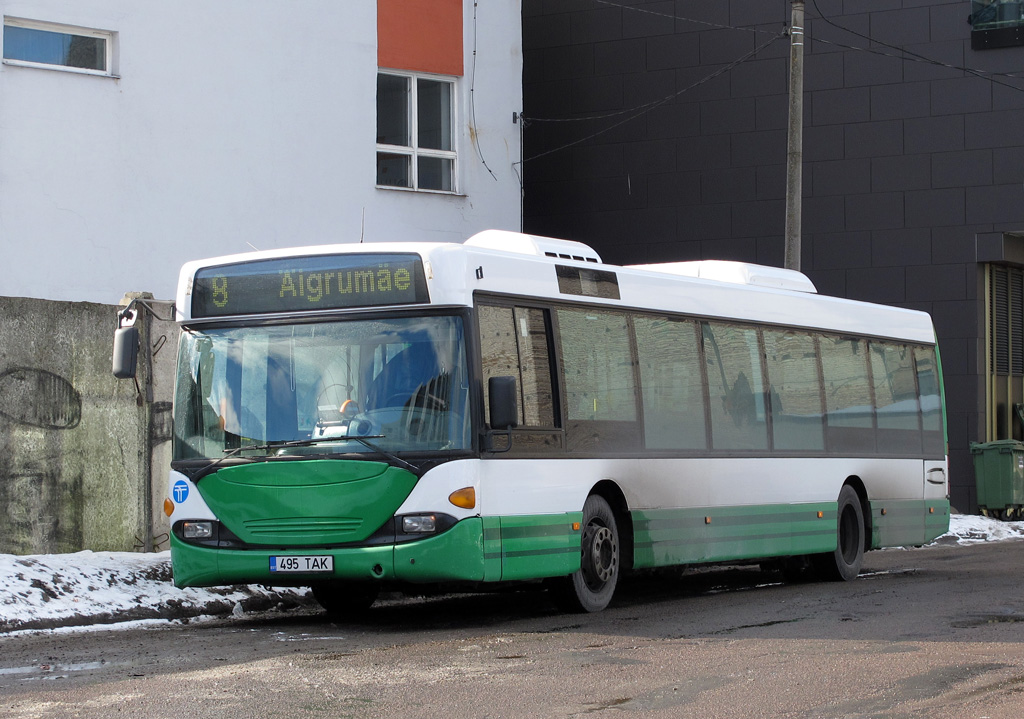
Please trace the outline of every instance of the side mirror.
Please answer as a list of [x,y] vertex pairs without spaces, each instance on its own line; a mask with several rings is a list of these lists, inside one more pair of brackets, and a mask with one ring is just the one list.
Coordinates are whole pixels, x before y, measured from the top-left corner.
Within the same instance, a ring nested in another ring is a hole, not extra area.
[[506,431],[516,428],[518,424],[517,388],[515,376],[495,376],[488,379],[490,425],[493,430]]
[[139,343],[139,331],[135,326],[120,327],[115,330],[112,363],[113,375],[119,379],[135,378],[136,374]]

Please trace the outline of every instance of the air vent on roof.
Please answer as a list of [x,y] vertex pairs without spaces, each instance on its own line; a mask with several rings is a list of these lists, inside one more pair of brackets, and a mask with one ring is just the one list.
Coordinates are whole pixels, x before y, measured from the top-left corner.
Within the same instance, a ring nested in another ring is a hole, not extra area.
[[705,260],[699,261],[637,265],[630,265],[631,268],[739,284],[812,293],[816,293],[816,288],[807,276],[797,271],[782,268],[730,261]]
[[600,263],[601,259],[595,250],[582,243],[572,241],[498,230],[486,230],[471,236],[464,244],[469,246],[530,255],[585,262]]

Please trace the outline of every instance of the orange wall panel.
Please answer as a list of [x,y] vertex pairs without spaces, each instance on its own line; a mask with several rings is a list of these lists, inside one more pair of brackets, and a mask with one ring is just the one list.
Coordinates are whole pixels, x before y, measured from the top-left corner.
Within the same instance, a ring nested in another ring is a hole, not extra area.
[[378,67],[458,76],[463,74],[463,0],[377,0]]

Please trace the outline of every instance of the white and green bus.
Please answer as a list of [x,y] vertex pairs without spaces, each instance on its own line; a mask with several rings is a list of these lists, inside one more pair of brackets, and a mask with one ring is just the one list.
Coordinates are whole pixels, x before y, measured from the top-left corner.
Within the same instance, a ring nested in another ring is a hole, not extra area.
[[175,314],[181,326],[168,509],[174,581],[180,587],[250,583],[309,587],[326,610],[341,612],[368,607],[383,587],[437,583],[471,587],[525,580],[545,580],[563,607],[594,612],[609,604],[621,574],[633,569],[756,560],[839,580],[856,578],[866,549],[924,543],[948,531],[949,507],[941,375],[933,325],[925,313],[821,296],[801,273],[741,263],[704,261],[621,267],[606,264],[583,243],[488,230],[461,244],[395,243],[347,244],[253,253],[188,263],[181,271]]

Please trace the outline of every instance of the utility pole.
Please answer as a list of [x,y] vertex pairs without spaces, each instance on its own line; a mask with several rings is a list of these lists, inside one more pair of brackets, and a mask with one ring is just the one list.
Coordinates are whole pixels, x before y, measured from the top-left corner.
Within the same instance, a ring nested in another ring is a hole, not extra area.
[[785,268],[797,270],[801,268],[802,165],[803,91],[804,4],[804,0],[792,0],[790,74],[786,206],[785,237]]

